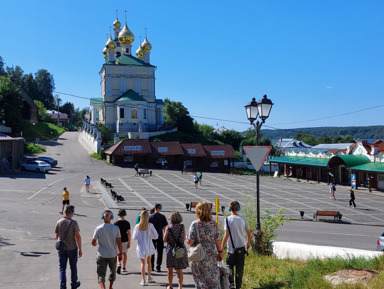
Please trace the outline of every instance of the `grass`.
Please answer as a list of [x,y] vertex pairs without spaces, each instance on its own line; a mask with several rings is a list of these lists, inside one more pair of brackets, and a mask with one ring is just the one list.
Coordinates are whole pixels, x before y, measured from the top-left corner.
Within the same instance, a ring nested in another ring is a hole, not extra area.
[[39,122],[34,125],[30,123],[26,122],[24,125],[23,130],[23,135],[26,139],[28,141],[33,141],[37,138],[39,138],[41,142],[42,141],[51,139],[56,137],[62,134],[65,130],[65,128],[61,127],[59,127],[51,123],[43,122]]
[[320,260],[321,259],[312,259],[307,261],[303,261],[290,259],[278,259],[273,256],[260,256],[251,252],[246,258],[242,289],[251,289],[256,288],[265,289],[284,288],[307,289],[329,289],[333,288],[330,283],[323,279],[324,276],[343,269],[372,269],[380,272],[377,276],[369,281],[365,287],[362,283],[357,283],[353,285],[349,284],[345,284],[334,287],[338,289],[361,288],[370,288],[375,289],[384,288],[384,256],[369,259],[361,258],[352,258],[346,259],[336,258]]
[[93,158],[100,160],[102,160],[102,156],[100,154],[96,153],[92,153],[91,156]]
[[24,147],[24,152],[27,153],[36,154],[41,153],[46,151],[44,147],[38,145],[32,144],[25,144]]

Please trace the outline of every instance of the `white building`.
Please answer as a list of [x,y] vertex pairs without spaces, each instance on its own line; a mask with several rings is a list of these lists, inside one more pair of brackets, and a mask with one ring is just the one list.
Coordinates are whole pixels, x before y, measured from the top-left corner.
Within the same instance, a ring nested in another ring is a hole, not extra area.
[[135,39],[134,34],[131,32],[126,22],[122,30],[120,21],[116,18],[113,24],[113,38],[110,36],[103,51],[105,62],[102,67],[100,72],[101,78],[101,98],[91,98],[91,112],[90,123],[93,125],[100,123],[105,125],[112,129],[115,134],[121,137],[133,137],[148,138],[149,136],[159,134],[160,131],[164,130],[163,109],[164,104],[162,99],[156,99],[155,90],[155,71],[157,67],[150,63],[150,54],[152,47],[146,36],[143,42],[139,46],[136,52],[136,56],[132,55],[132,45]]

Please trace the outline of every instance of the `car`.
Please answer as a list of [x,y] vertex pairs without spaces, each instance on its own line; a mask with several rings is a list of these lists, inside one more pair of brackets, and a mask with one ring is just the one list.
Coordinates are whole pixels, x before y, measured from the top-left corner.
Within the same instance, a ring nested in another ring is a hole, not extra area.
[[49,164],[49,166],[50,164],[52,168],[57,166],[58,162],[58,161],[50,157],[45,156],[41,156],[35,159],[40,160],[41,160]]
[[379,251],[383,251],[384,249],[384,234],[383,232],[379,238],[378,238],[377,242],[377,246],[376,250]]
[[38,172],[42,172],[46,173],[53,168],[49,165],[49,164],[41,160],[29,160],[27,161],[21,165],[21,170],[26,170]]

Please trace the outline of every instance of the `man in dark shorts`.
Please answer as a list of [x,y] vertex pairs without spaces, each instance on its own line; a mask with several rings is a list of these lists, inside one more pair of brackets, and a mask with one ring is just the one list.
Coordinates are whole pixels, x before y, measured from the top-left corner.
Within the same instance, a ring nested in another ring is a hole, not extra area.
[[62,195],[63,197],[62,205],[62,209],[61,214],[63,214],[64,208],[66,205],[70,205],[69,194],[69,192],[65,186],[63,189]]
[[[114,225],[118,226],[120,230],[122,246],[123,250],[123,261],[122,259],[123,266],[122,270],[124,273],[128,271],[126,269],[127,257],[127,249],[129,249],[131,244],[131,233],[130,229],[131,229],[130,223],[126,220],[125,221],[126,211],[125,209],[120,209],[118,212],[119,220],[114,223]],[[121,263],[118,259],[117,262],[117,273],[120,274],[121,272]]]
[[[156,202],[155,207],[155,213],[151,214],[149,218],[149,223],[153,224],[158,234],[158,239],[152,241],[157,251],[156,270],[157,272],[161,272],[161,267],[164,249],[163,232],[168,225],[168,223],[166,217],[162,214],[160,212],[162,209],[162,205]],[[152,270],[154,270],[154,265],[155,255],[152,255],[151,260],[152,266]]]

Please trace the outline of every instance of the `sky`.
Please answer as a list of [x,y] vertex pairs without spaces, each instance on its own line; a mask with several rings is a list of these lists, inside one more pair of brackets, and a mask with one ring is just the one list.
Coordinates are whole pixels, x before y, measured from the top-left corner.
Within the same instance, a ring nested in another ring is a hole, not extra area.
[[90,107],[88,98],[101,97],[100,77],[99,73],[104,62],[102,52],[118,9],[118,18],[124,25],[126,9],[128,26],[135,36],[132,51],[136,51],[147,27],[148,40],[152,45],[151,64],[156,66],[156,98],[181,102],[198,123],[242,131],[250,127],[244,107],[253,97],[259,100],[266,94],[274,103],[270,115],[262,128],[282,129],[329,126],[360,126],[383,125],[384,101],[384,1],[380,0],[240,0],[236,1],[218,0],[173,1],[169,0],[103,1],[95,0],[67,1],[19,0],[15,1],[1,1],[0,16],[0,55],[8,66],[19,66],[27,73],[34,73],[41,69],[47,69],[54,77],[56,92],[71,94],[79,97],[58,94],[63,102],[69,101],[79,108]]

